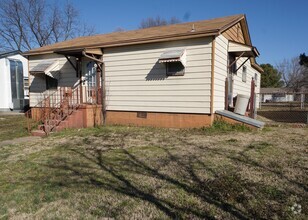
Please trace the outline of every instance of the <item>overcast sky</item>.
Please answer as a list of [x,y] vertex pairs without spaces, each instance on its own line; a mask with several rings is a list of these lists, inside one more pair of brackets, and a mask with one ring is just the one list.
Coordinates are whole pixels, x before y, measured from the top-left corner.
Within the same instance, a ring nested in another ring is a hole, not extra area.
[[[88,23],[93,24],[96,28],[98,33],[106,33],[111,32],[120,27],[126,30],[130,30],[137,29],[142,19],[149,17],[154,17],[159,16],[166,19],[175,16],[184,21],[195,21],[237,14],[246,14],[253,45],[257,47],[261,54],[259,58],[257,59],[258,63],[267,63],[276,64],[286,58],[291,58],[304,52],[308,53],[308,0],[151,0],[70,0],[79,11],[83,19]],[[59,3],[65,2],[58,0]]]

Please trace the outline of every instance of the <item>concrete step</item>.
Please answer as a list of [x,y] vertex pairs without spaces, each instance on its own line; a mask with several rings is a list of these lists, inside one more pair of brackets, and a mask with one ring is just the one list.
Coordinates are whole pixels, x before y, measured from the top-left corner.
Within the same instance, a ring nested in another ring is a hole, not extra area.
[[235,123],[239,123],[247,125],[252,128],[261,129],[264,127],[265,123],[257,120],[255,119],[249,118],[249,117],[237,114],[236,113],[225,110],[218,110],[214,113],[219,116],[221,117],[221,119],[228,121],[226,122]]
[[41,137],[46,136],[46,133],[42,130],[35,130],[31,131],[32,136],[40,136]]

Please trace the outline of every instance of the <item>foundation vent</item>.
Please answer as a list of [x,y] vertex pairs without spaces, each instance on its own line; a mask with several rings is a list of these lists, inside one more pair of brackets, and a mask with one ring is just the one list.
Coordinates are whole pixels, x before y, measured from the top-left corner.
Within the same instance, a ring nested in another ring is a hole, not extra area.
[[137,112],[137,118],[147,118],[147,112]]

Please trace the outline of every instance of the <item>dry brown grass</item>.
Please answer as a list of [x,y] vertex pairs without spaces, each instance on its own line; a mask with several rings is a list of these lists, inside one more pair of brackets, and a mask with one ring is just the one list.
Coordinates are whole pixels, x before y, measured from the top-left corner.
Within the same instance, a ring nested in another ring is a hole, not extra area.
[[[56,218],[83,219],[111,218],[120,219],[246,219],[305,219],[307,212],[307,159],[308,129],[272,128],[257,132],[242,132],[227,129],[220,125],[218,129],[179,130],[123,127],[114,127],[87,129],[68,131],[43,139],[43,141],[10,146],[0,148],[0,218],[24,219],[43,218],[52,219]],[[295,203],[301,205],[301,212],[297,215],[290,209]]]

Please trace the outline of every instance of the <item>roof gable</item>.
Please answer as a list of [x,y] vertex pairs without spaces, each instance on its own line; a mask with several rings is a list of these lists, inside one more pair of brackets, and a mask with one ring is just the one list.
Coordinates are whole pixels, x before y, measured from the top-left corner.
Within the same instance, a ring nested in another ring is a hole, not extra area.
[[246,43],[244,37],[244,35],[241,24],[239,21],[238,23],[237,23],[222,33],[223,36],[229,40],[243,44],[245,44]]
[[[244,15],[243,18],[238,20],[239,21],[235,23],[224,29],[221,33],[224,37],[230,41],[236,42],[242,44],[249,46],[253,46],[251,40],[247,23],[246,17]],[[250,59],[251,65],[252,67],[261,73],[265,71],[257,64],[255,57],[251,57]]]

